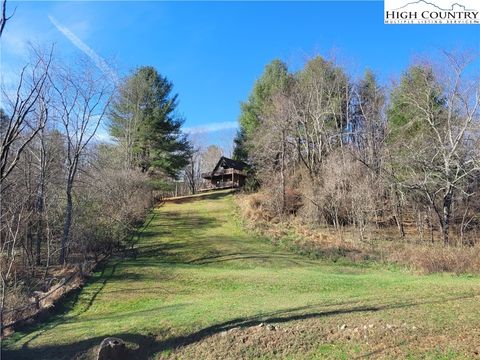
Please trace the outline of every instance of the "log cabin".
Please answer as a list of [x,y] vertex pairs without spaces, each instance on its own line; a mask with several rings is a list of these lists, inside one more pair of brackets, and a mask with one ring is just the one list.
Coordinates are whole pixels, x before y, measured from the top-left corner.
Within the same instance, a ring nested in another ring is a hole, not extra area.
[[247,176],[247,164],[243,162],[224,157],[222,156],[216,165],[212,172],[203,173],[202,178],[208,181],[210,190],[211,189],[238,188],[244,186]]

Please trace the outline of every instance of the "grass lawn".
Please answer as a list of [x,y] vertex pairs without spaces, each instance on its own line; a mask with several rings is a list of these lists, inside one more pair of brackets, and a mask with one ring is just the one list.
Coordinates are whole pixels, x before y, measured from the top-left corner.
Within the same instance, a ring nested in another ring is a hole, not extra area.
[[312,260],[273,246],[270,241],[247,234],[235,220],[232,193],[219,192],[168,203],[155,210],[138,243],[139,253],[137,258],[111,259],[103,271],[96,273],[88,284],[68,301],[63,311],[40,325],[15,334],[3,343],[3,359],[75,359],[92,358],[95,348],[106,336],[117,336],[140,348],[134,352],[136,358],[222,359],[259,358],[264,359],[345,358],[426,358],[439,359],[480,357],[480,278],[474,276],[418,275],[399,269],[372,264],[336,263],[325,260]]

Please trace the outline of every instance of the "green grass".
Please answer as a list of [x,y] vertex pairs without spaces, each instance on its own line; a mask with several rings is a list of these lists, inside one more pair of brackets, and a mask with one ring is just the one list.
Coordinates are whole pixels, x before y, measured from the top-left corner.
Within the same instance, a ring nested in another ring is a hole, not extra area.
[[[95,346],[106,336],[117,336],[141,348],[134,354],[138,358],[283,358],[288,359],[311,358],[351,358],[357,356],[428,358],[442,359],[475,357],[475,345],[480,342],[480,307],[479,303],[480,279],[474,276],[454,276],[443,274],[421,276],[397,269],[385,268],[375,264],[336,263],[326,260],[313,260],[274,246],[267,240],[246,233],[235,220],[233,195],[227,192],[201,195],[179,203],[169,202],[155,210],[151,220],[139,237],[137,258],[111,259],[103,271],[95,274],[86,286],[65,305],[65,310],[40,325],[15,334],[3,343],[5,359],[66,359],[91,357]],[[276,324],[280,330],[269,331],[257,326],[261,322]],[[339,330],[344,323],[348,329]]]

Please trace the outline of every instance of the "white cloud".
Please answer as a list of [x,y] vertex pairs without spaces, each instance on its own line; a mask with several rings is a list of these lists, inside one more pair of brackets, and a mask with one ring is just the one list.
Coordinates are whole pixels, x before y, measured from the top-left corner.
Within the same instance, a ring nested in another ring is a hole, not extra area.
[[110,144],[115,142],[114,138],[112,138],[108,132],[104,131],[96,131],[98,132],[94,135],[94,139],[98,142],[103,143]]
[[188,134],[193,134],[208,133],[223,130],[234,129],[238,128],[238,123],[236,122],[231,121],[229,122],[223,122],[211,123],[196,127],[188,127],[183,129],[184,132]]
[[119,80],[116,73],[101,56],[100,56],[91,48],[80,39],[72,32],[66,27],[62,25],[53,17],[49,16],[51,23],[74,45],[88,56],[104,74],[111,78],[114,83],[118,84]]

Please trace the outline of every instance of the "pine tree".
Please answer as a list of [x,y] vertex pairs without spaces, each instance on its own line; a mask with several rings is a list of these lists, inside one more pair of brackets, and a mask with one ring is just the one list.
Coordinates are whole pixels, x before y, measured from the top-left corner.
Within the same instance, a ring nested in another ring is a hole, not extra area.
[[248,153],[249,149],[248,141],[252,138],[269,109],[271,101],[273,95],[284,90],[287,85],[289,76],[286,64],[279,60],[273,60],[271,63],[267,64],[261,77],[256,81],[249,97],[248,101],[241,103],[241,112],[239,120],[240,128],[234,141],[235,142],[234,157],[236,160],[249,161]]
[[126,166],[133,168],[138,167],[143,172],[160,171],[169,176],[175,177],[182,168],[187,164],[190,151],[190,145],[185,135],[180,131],[183,121],[176,113],[178,94],[172,94],[173,84],[166,78],[162,76],[152,67],[140,67],[122,85],[112,107],[110,133],[119,143],[123,147]]

